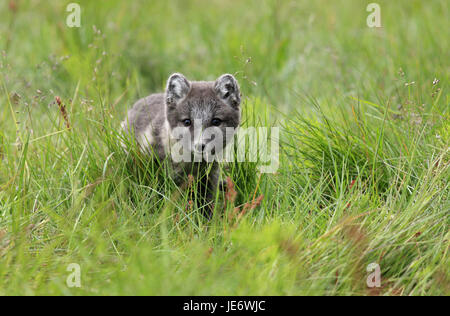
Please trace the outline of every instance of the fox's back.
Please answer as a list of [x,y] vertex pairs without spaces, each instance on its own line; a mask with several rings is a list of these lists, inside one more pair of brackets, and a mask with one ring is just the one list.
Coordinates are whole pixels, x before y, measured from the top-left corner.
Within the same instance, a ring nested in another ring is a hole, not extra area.
[[127,117],[122,123],[122,129],[128,134],[134,134],[134,136],[139,145],[144,149],[153,149],[158,155],[160,159],[164,158],[166,152],[168,132],[165,126],[166,120],[166,113],[163,93],[157,93],[138,100],[128,112]]

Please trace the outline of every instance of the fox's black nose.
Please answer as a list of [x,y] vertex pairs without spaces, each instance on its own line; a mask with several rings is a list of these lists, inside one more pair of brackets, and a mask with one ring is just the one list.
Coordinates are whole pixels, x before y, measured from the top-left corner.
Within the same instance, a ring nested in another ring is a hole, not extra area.
[[206,145],[204,144],[196,144],[195,146],[195,150],[198,152],[203,152],[205,149]]

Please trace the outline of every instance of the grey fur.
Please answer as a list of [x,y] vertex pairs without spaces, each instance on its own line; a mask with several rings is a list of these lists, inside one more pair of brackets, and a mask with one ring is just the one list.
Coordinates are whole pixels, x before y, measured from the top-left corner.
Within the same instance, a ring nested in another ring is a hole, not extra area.
[[[154,152],[159,160],[162,161],[170,156],[171,145],[175,140],[172,133],[175,128],[182,127],[184,132],[190,137],[192,146],[190,150],[193,154],[196,149],[205,147],[214,143],[214,139],[203,138],[203,134],[195,140],[194,124],[188,127],[183,124],[187,118],[193,122],[200,122],[202,130],[208,128],[216,132],[218,128],[224,134],[223,147],[231,140],[230,132],[225,131],[227,127],[233,127],[235,131],[240,123],[240,89],[237,81],[231,74],[224,74],[215,81],[210,82],[202,81],[188,81],[182,74],[176,73],[170,76],[167,82],[165,93],[153,94],[136,102],[122,123],[122,127],[125,133],[134,135],[142,150],[146,153]],[[218,163],[202,161],[198,162],[172,162],[174,172],[173,176],[176,183],[180,185],[186,181],[187,175],[191,174],[200,180],[199,194],[204,197],[205,204],[210,204],[216,192],[219,172]],[[218,126],[213,126],[212,119],[219,119],[222,123]],[[209,169],[208,177],[205,175]]]

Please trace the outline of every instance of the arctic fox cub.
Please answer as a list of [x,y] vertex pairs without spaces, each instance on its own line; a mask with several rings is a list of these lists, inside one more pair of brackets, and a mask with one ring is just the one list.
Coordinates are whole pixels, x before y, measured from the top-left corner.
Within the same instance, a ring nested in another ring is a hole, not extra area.
[[237,80],[231,74],[224,74],[215,81],[188,81],[182,74],[176,73],[170,76],[167,82],[165,93],[153,94],[136,102],[122,123],[122,128],[125,133],[134,135],[137,143],[144,152],[161,161],[168,158],[173,167],[173,180],[179,185],[183,184],[191,174],[198,182],[197,188],[201,206],[207,208],[206,214],[211,215],[212,203],[217,188],[219,171],[217,160],[207,158],[219,154],[231,140],[240,123],[240,105],[241,101],[240,90]]

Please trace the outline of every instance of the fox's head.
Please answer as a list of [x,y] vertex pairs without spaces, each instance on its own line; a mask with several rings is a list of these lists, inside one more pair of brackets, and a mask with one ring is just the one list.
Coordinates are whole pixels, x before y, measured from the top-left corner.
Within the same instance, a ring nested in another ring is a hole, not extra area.
[[225,74],[219,77],[216,81],[207,82],[203,82],[188,81],[182,74],[176,73],[171,75],[168,80],[165,93],[166,115],[170,131],[172,137],[183,141],[183,149],[188,151],[190,155],[210,153],[214,155],[219,153],[232,138],[233,134],[240,124],[240,90],[237,80],[231,74]]

